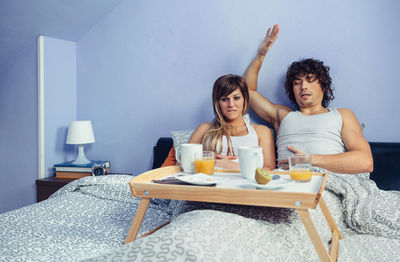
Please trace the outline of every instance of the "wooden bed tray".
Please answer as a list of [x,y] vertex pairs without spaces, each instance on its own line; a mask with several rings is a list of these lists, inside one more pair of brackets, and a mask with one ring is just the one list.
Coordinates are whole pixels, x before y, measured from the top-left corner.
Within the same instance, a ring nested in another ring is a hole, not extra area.
[[[289,208],[294,208],[298,213],[321,261],[336,261],[339,241],[342,238],[338,228],[329,211],[327,206],[322,197],[322,193],[325,188],[326,182],[328,177],[328,173],[313,173],[313,176],[319,176],[319,189],[315,192],[286,192],[271,190],[263,190],[232,188],[224,188],[204,186],[161,184],[150,182],[153,180],[160,179],[180,172],[182,170],[177,166],[170,166],[156,169],[146,172],[136,177],[130,182],[130,186],[133,196],[141,198],[137,211],[126,239],[125,244],[135,240],[148,207],[152,198],[172,199],[179,200],[219,203]],[[314,209],[319,205],[330,228],[332,233],[332,240],[329,254],[325,247],[307,209]],[[273,174],[289,174],[286,172],[273,172]]]

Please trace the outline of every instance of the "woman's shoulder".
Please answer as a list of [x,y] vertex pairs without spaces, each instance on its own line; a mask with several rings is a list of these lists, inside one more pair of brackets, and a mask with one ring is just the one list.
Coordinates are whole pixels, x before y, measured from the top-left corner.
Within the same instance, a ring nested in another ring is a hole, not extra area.
[[264,125],[257,124],[251,123],[251,124],[257,133],[261,132],[265,132],[269,133],[271,132],[270,128]]
[[264,125],[252,124],[259,140],[260,141],[269,141],[273,142],[274,140],[274,134],[270,127]]
[[200,124],[193,133],[189,141],[189,143],[201,143],[201,140],[202,142],[204,136],[209,128],[211,124],[207,122]]
[[203,122],[205,123],[202,123],[198,126],[194,132],[196,134],[200,134],[202,136],[210,129],[211,125],[211,123],[207,122]]
[[211,124],[210,122],[203,122],[205,123],[201,123],[196,129],[197,130],[208,130],[210,128]]

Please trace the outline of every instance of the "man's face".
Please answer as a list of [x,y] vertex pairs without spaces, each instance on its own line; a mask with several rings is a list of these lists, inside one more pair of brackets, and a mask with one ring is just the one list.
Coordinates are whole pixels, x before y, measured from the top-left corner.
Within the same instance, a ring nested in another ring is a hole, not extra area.
[[296,102],[300,108],[309,107],[317,105],[321,105],[323,100],[324,92],[322,89],[318,79],[312,74],[307,74],[309,75],[297,76],[293,82],[293,90]]

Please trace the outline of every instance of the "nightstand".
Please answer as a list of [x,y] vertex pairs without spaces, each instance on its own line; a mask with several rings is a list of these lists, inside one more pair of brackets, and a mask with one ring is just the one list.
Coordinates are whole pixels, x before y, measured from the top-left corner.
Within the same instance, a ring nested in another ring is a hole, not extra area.
[[54,176],[50,177],[49,177],[42,179],[37,179],[36,182],[36,190],[37,202],[39,202],[46,199],[55,192],[62,187],[67,184],[75,180],[76,179],[64,178],[57,178]]

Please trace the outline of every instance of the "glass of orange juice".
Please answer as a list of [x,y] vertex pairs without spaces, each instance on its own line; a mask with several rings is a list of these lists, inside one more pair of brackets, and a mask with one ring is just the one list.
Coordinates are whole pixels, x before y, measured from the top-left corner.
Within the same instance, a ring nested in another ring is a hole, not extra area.
[[214,152],[210,151],[204,151],[195,154],[195,159],[194,164],[196,173],[201,173],[211,175],[214,173],[214,166],[215,156]]
[[297,154],[295,155],[289,156],[289,171],[291,179],[296,181],[303,182],[307,182],[311,180],[312,174],[311,168],[312,166],[311,155],[307,154]]

